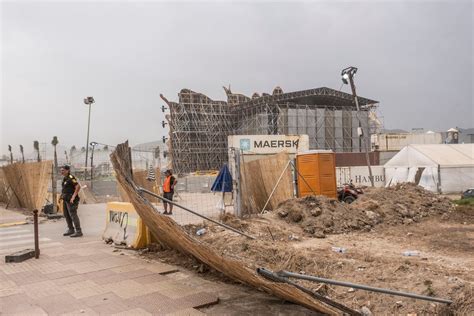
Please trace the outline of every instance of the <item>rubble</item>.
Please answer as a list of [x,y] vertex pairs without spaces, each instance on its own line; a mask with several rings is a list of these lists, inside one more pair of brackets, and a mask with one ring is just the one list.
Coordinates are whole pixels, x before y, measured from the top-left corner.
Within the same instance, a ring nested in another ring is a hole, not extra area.
[[430,216],[447,214],[454,209],[454,205],[446,198],[440,197],[413,184],[401,184],[390,188],[370,188],[352,204],[340,203],[332,199],[322,196],[308,196],[297,199],[291,199],[281,203],[272,215],[291,224],[295,224],[301,226],[306,235],[314,235],[319,238],[326,234],[337,234],[360,230],[367,231],[378,225],[410,225]]

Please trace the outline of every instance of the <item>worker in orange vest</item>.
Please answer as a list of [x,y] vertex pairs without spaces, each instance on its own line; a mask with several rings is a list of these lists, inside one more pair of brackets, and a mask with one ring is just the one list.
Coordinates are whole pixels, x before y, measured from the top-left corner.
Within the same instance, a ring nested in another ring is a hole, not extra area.
[[[172,176],[172,171],[168,169],[165,173],[165,179],[163,185],[163,197],[171,202],[173,197],[174,192],[174,188],[177,182],[176,178]],[[169,207],[170,209],[169,213],[168,214],[167,207],[168,204],[166,200],[163,201],[164,207],[164,214],[167,215],[172,215],[172,212],[173,206],[171,203]]]

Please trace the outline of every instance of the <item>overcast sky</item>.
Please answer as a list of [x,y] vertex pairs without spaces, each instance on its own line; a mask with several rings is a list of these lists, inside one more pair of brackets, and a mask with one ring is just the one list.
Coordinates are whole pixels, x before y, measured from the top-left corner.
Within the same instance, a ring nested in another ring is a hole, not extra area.
[[92,95],[96,101],[92,108],[91,139],[102,143],[115,144],[129,138],[132,144],[156,140],[163,136],[160,92],[173,101],[181,88],[189,88],[206,94],[215,99],[226,99],[222,86],[230,84],[234,92],[250,95],[254,92],[270,92],[279,84],[285,92],[325,86],[340,89],[340,69],[350,65],[357,66],[356,83],[359,95],[381,101],[378,113],[383,119],[386,128],[423,128],[443,131],[453,126],[474,127],[473,98],[473,6],[471,1],[417,2],[288,2],[233,3],[109,2],[76,2],[62,3],[56,2],[1,2],[1,131],[0,153],[6,153],[8,143],[16,150],[21,143],[30,151],[34,140],[49,142],[56,135],[62,145],[82,147],[86,144],[87,108],[83,103],[84,96]]

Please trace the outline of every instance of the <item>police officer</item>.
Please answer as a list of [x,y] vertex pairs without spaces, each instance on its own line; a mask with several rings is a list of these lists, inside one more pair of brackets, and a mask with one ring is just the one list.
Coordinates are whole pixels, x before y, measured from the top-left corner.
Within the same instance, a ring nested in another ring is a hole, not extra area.
[[83,236],[77,211],[79,203],[79,198],[78,194],[80,190],[80,186],[77,180],[74,176],[70,174],[70,165],[65,165],[61,167],[61,173],[64,177],[62,183],[62,191],[61,198],[63,201],[63,212],[68,226],[68,230],[62,236],[79,237]]

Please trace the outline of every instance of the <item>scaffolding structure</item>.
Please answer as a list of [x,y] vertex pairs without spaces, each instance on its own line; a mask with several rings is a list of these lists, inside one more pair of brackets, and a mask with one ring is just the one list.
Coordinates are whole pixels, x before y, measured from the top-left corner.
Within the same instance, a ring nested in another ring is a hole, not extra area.
[[[201,93],[186,89],[180,90],[178,102],[171,102],[162,96],[163,100],[168,104],[170,111],[166,117],[170,128],[168,145],[173,168],[178,174],[208,170],[218,170],[228,160],[227,135],[296,135],[305,134],[309,136],[309,149],[330,149],[336,152],[364,152],[363,140],[369,142],[373,126],[369,114],[377,105],[377,101],[359,97],[361,111],[357,112],[352,95],[329,88],[321,88],[285,93],[277,86],[271,94],[254,94],[251,98],[241,94],[233,94],[230,89],[224,87],[228,101],[215,101]],[[357,132],[359,121],[365,140],[361,139]]]

